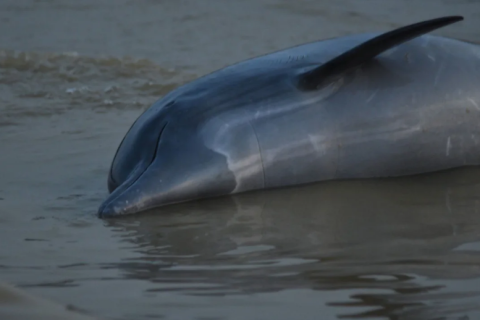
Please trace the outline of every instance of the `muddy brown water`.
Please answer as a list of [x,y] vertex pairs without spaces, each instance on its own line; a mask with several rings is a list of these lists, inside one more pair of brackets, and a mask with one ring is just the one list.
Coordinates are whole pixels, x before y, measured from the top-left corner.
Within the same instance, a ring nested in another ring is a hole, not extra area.
[[179,0],[173,1],[134,0],[44,0],[4,0],[0,2],[0,281],[10,282],[31,293],[105,319],[412,319],[480,319],[480,169],[473,168],[399,179],[333,182],[184,204],[118,220],[100,220],[95,217],[96,209],[107,194],[106,181],[109,164],[119,143],[135,118],[150,104],[175,87],[211,71],[243,59],[309,41],[359,32],[387,30],[401,25],[442,15],[463,14],[467,20],[435,33],[480,42],[480,2],[455,0],[367,0],[363,1],[253,0]]

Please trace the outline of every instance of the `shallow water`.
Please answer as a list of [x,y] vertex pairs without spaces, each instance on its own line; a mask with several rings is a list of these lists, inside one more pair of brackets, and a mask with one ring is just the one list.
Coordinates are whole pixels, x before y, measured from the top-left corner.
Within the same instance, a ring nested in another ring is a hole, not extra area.
[[106,181],[109,164],[122,137],[135,118],[156,99],[177,86],[203,74],[239,60],[308,41],[364,31],[386,30],[403,24],[447,14],[462,14],[468,20],[435,33],[480,42],[480,1],[443,0],[401,1],[371,0],[359,1],[203,0],[154,1],[150,0],[31,1],[3,0],[0,7],[0,280],[16,284],[30,292],[107,319],[331,319],[343,318],[390,319],[480,319],[480,169],[473,168],[400,179],[325,183],[173,206],[145,214],[114,220],[98,220],[94,212],[107,194]]

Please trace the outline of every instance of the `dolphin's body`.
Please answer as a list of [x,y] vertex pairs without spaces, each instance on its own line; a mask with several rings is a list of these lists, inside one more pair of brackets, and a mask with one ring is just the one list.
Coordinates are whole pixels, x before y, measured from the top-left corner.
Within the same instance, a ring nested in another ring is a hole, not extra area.
[[326,180],[399,176],[423,173],[470,165],[480,165],[480,46],[443,37],[420,35],[461,19],[457,17],[447,17],[416,24],[383,34],[354,35],[307,44],[242,62],[213,73],[176,89],[157,102],[138,118],[122,141],[111,167],[109,182],[110,195],[99,209],[99,216],[104,217],[133,213],[168,204],[253,190],[295,185]]

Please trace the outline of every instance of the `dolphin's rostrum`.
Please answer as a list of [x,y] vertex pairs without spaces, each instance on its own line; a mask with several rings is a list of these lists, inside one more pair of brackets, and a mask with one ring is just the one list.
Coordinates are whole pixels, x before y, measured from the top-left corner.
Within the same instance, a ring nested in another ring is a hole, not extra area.
[[140,116],[132,126],[119,147],[112,164],[109,176],[109,189],[112,193],[99,208],[98,216],[107,217],[139,212],[150,208],[191,200],[255,190],[302,184],[326,180],[400,176],[441,170],[480,163],[480,46],[443,37],[423,35],[433,30],[463,19],[454,16],[425,21],[382,34],[353,35],[306,44],[239,63],[205,76],[176,89],[158,101]]

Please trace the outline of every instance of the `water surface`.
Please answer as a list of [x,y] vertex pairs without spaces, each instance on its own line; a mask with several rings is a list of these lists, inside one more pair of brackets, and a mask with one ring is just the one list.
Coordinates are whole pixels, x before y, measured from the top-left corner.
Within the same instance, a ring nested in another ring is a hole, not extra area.
[[467,20],[435,33],[480,42],[480,3],[476,1],[423,0],[419,1],[367,0],[363,1],[201,0],[156,1],[150,0],[63,0],[4,0],[0,5],[0,279],[32,293],[106,319],[469,319],[480,319],[480,169],[471,168],[401,179],[333,182],[241,195],[174,206],[123,219],[98,220],[94,212],[107,194],[106,183],[109,164],[120,141],[134,119],[158,98],[179,85],[218,68],[257,55],[314,40],[360,32],[388,30],[401,25],[442,15],[463,14]]

